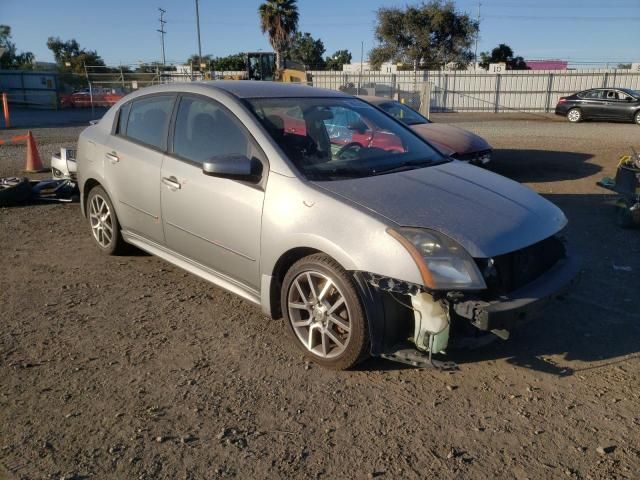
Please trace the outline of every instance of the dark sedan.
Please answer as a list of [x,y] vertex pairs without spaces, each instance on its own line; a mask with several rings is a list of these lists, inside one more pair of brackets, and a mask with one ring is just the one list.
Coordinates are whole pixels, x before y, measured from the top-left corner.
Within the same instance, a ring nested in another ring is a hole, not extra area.
[[585,120],[611,120],[632,121],[640,125],[640,92],[623,88],[595,88],[560,98],[556,106],[555,113],[567,117],[568,121],[575,123]]

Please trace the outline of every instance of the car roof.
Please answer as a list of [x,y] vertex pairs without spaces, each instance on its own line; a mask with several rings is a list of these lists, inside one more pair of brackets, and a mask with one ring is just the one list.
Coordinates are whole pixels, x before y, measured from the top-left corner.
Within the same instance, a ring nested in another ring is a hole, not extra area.
[[388,98],[366,95],[358,95],[358,98],[362,99],[371,104],[375,105],[379,105],[383,103],[392,102],[397,102],[393,99]]
[[295,97],[349,97],[349,95],[333,90],[324,89],[312,87],[302,84],[298,84],[264,81],[240,80],[221,80],[217,81],[207,81],[195,82],[193,83],[214,89],[222,90],[238,98],[272,98]]
[[625,92],[629,92],[633,90],[632,89],[617,87],[595,87],[593,88],[587,89],[582,91],[582,92],[598,90],[617,90]]

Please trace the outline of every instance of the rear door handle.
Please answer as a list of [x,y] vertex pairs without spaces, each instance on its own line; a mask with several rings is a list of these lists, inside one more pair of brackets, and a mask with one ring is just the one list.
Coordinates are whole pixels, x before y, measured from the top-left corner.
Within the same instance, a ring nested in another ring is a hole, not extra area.
[[118,163],[119,161],[119,157],[114,153],[106,153],[105,156],[105,158],[111,162],[113,164]]
[[168,186],[172,190],[176,190],[181,189],[181,185],[175,176],[170,176],[172,177],[162,177],[162,183]]

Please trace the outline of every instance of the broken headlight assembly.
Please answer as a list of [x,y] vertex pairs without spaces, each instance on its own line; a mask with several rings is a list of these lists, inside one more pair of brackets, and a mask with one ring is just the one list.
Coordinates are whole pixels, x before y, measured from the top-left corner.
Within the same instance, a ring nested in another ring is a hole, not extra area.
[[402,244],[414,260],[420,272],[424,285],[431,290],[481,290],[487,288],[484,280],[476,264],[469,254],[456,242],[444,235],[432,230],[417,228],[388,228],[387,232]]

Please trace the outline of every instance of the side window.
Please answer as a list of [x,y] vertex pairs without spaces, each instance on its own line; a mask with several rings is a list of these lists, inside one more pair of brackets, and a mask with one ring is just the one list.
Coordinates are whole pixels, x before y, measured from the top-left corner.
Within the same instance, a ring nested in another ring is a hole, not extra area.
[[166,129],[171,115],[171,111],[173,104],[173,96],[163,95],[161,96],[155,96],[138,100],[134,100],[131,105],[126,128],[126,136],[151,146],[161,149],[165,147]]
[[121,107],[117,115],[116,124],[114,130],[114,135],[124,135],[126,131],[126,125],[129,113],[131,106],[131,101]]
[[172,152],[183,158],[194,162],[201,163],[215,156],[230,155],[244,155],[248,157],[259,156],[251,140],[239,122],[224,108],[212,101],[191,97],[183,97],[180,102],[176,118]]
[[591,91],[587,91],[582,95],[581,96],[586,99],[601,99],[603,91],[601,90],[589,90]]

